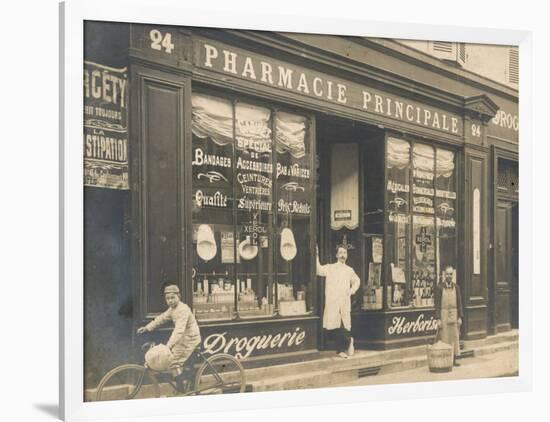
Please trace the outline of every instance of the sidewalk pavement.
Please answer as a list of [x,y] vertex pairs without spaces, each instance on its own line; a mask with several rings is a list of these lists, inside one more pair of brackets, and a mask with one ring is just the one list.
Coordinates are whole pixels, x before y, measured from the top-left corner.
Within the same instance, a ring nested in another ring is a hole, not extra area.
[[437,381],[459,380],[481,378],[487,378],[518,375],[519,368],[518,367],[519,357],[517,348],[486,355],[463,358],[459,360],[461,366],[453,368],[452,372],[442,373],[434,373],[430,372],[428,366],[424,366],[410,370],[360,378],[352,381],[334,385],[335,386],[356,386],[386,384]]
[[512,375],[518,372],[518,331],[514,330],[481,339],[464,342],[463,358],[459,360],[461,365],[449,373],[429,373],[426,345],[380,351],[370,350],[357,350],[352,358],[342,359],[332,351],[321,352],[319,358],[307,361],[250,369],[246,370],[247,391],[270,391],[352,385],[366,385],[458,379],[494,377]]

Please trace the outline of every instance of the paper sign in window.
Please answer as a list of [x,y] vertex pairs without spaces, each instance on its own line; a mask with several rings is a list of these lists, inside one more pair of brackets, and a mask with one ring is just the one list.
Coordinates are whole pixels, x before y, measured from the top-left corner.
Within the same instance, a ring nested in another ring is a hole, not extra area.
[[480,190],[477,188],[475,188],[473,194],[473,274],[480,274],[480,214]]
[[331,153],[331,229],[338,230],[344,227],[348,229],[353,230],[358,227],[359,195],[358,160],[358,144],[348,143],[346,144],[337,144],[333,145]]

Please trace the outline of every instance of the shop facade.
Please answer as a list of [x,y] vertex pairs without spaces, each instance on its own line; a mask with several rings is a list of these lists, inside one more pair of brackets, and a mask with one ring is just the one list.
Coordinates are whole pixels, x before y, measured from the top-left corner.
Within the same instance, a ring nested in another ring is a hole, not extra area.
[[336,245],[348,248],[349,262],[363,282],[353,299],[352,331],[359,348],[386,349],[424,343],[435,332],[433,291],[447,265],[453,267],[464,298],[465,318],[461,333],[464,339],[480,338],[517,326],[517,280],[509,277],[517,230],[517,153],[518,149],[517,92],[437,60],[390,40],[89,22],[85,31],[90,45],[85,64],[85,125],[86,329],[85,346],[89,384],[101,372],[139,352],[140,339],[134,329],[165,309],[161,285],[175,281],[199,322],[206,353],[231,353],[250,366],[311,359],[329,345],[321,326],[324,298],[324,280],[315,276],[315,251],[318,244],[321,262],[334,262]]

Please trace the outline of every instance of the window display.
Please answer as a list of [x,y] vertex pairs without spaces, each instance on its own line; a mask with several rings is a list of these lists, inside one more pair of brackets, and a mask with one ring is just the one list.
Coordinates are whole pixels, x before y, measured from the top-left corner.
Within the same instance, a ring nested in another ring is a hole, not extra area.
[[363,304],[362,309],[367,310],[380,310],[383,306],[382,297],[383,287],[381,281],[383,250],[383,237],[379,236],[366,236],[365,239],[364,249],[365,253],[365,263],[369,263],[366,269],[366,285],[364,288]]
[[239,101],[233,101],[202,94],[194,94],[192,98],[193,110],[193,215],[194,240],[193,281],[194,286],[193,307],[198,320],[206,320],[307,314],[311,277],[310,229],[312,188],[310,140],[307,121],[305,117]]
[[391,278],[388,287],[388,303],[393,307],[409,306],[418,308],[434,306],[434,289],[446,265],[456,266],[456,233],[454,216],[456,204],[454,152],[421,144],[411,144],[400,139],[388,138],[387,157],[388,239],[389,249],[387,255],[389,262]]
[[451,265],[456,269],[457,255],[456,226],[457,204],[455,162],[455,156],[454,152],[438,148],[436,151],[436,176],[435,181],[436,197],[435,202],[436,224],[436,270],[439,282],[443,282],[443,273],[447,265]]
[[387,141],[387,155],[386,159],[387,173],[387,199],[388,231],[389,247],[387,253],[390,269],[388,273],[391,281],[387,289],[388,302],[392,307],[407,306],[407,283],[410,271],[410,149],[408,142],[392,138]]
[[310,145],[308,141],[310,137],[306,117],[277,111],[275,121],[277,153],[276,168],[276,189],[277,195],[275,233],[276,247],[275,254],[276,300],[279,314],[283,316],[303,314],[311,312],[313,300],[311,290],[311,258],[313,254],[310,249],[311,215],[313,192],[313,172]]

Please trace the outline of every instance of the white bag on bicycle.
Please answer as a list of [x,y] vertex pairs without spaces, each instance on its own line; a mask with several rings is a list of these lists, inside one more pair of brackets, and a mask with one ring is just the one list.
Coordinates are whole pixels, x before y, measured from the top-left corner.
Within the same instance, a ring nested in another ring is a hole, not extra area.
[[147,351],[145,355],[145,359],[147,366],[153,370],[158,371],[165,371],[169,369],[172,359],[172,353],[168,347],[164,344],[160,344],[153,347]]

